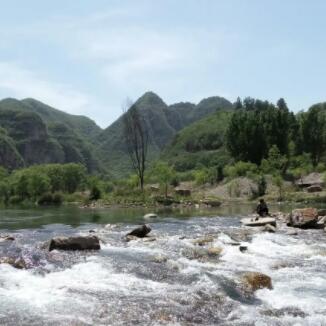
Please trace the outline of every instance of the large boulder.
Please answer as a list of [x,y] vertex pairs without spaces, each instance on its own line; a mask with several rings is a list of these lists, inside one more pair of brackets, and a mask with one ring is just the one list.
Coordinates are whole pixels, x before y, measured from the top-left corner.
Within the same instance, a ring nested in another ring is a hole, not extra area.
[[99,238],[93,235],[89,236],[85,236],[63,237],[56,237],[52,239],[51,240],[49,246],[49,251],[51,251],[55,249],[64,250],[98,250],[100,249],[100,245]]
[[287,224],[289,226],[305,229],[312,228],[317,228],[318,226],[317,221],[318,223],[318,213],[317,209],[313,208],[304,208],[302,209],[297,209],[293,210],[289,216]]
[[263,217],[255,216],[251,218],[245,218],[241,219],[241,223],[246,226],[256,227],[257,226],[264,226],[268,224],[273,226],[276,227],[276,219],[272,217]]
[[202,202],[204,204],[211,207],[217,207],[221,206],[221,202],[215,199],[203,199]]
[[143,225],[133,230],[129,233],[128,232],[127,237],[130,236],[139,237],[137,238],[142,238],[146,236],[151,230],[151,228],[147,225]]
[[176,188],[175,191],[176,194],[182,196],[191,196],[191,191],[190,189]]
[[241,282],[244,287],[245,290],[249,292],[253,292],[259,289],[265,288],[270,289],[272,289],[272,281],[270,277],[269,276],[262,273],[256,272],[248,272],[243,275],[242,274]]
[[322,191],[322,187],[319,185],[312,185],[308,187],[307,188],[307,192],[312,193],[316,192],[320,192]]

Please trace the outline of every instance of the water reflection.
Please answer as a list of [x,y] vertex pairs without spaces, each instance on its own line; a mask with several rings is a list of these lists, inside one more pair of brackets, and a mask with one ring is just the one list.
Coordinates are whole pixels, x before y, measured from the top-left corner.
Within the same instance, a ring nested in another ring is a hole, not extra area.
[[[194,216],[204,216],[208,217],[213,216],[241,216],[251,214],[255,208],[256,203],[241,204],[235,203],[233,204],[223,205],[217,208],[203,208],[185,207],[176,209],[168,208],[112,208],[84,209],[74,206],[50,207],[42,207],[26,209],[2,209],[0,212],[0,229],[4,229],[13,230],[18,229],[37,228],[51,224],[64,224],[76,227],[88,223],[98,224],[117,223],[144,223],[143,215],[147,213],[153,212],[157,214],[159,218],[151,220],[150,223],[155,223],[160,221],[164,218],[172,218],[187,219]],[[294,207],[299,207],[292,205],[275,205],[270,205],[270,211],[289,211]]]

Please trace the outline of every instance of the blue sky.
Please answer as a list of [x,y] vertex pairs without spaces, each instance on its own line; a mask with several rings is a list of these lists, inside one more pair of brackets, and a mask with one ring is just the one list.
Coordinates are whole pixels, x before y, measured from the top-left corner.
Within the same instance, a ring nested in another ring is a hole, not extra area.
[[105,128],[119,116],[126,98],[136,99],[148,90],[156,92],[168,104],[181,101],[197,102],[202,98],[215,95],[224,96],[232,101],[239,97],[251,96],[276,102],[278,98],[284,97],[292,111],[307,109],[311,104],[326,100],[324,77],[326,73],[326,1],[309,0],[170,0],[140,1],[62,0],[50,1],[38,0],[20,1],[16,0],[6,1],[2,0],[0,15],[0,97],[35,98],[69,113],[87,115]]

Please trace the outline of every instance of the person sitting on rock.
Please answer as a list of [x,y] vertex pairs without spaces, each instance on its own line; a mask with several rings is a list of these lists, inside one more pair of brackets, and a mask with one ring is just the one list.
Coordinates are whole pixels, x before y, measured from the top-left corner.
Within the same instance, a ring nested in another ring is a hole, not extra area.
[[263,200],[265,199],[260,199],[260,203],[258,205],[256,209],[256,213],[261,217],[264,217],[269,216],[269,212],[268,207],[265,201]]

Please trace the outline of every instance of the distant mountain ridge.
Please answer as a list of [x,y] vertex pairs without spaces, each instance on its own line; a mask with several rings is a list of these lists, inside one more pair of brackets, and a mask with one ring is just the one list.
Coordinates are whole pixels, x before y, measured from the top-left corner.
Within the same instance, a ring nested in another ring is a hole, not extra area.
[[60,163],[75,162],[84,164],[91,173],[100,169],[100,162],[96,156],[92,143],[101,131],[101,128],[97,126],[94,122],[86,117],[80,116],[75,116],[53,108],[33,99],[25,99],[21,101],[12,98],[8,98],[0,101],[0,125],[1,129],[0,138],[0,164],[10,169],[14,169],[35,164],[52,163]]
[[[221,97],[211,97],[203,100],[197,104],[186,102],[177,103],[172,105],[167,105],[159,96],[152,92],[147,92],[136,101],[135,104],[141,113],[147,125],[149,132],[150,139],[149,154],[149,161],[153,160],[158,157],[160,153],[172,140],[178,131],[208,115],[220,110],[230,111],[233,107],[231,102]],[[114,175],[123,175],[130,171],[130,163],[126,151],[123,138],[123,122],[122,116],[110,126],[104,130],[98,138],[99,146],[99,151],[105,164]]]
[[[92,120],[84,116],[72,115],[51,107],[41,102],[31,98],[20,100],[9,98],[0,101],[0,164],[10,169],[14,169],[35,164],[76,162],[84,164],[90,172],[108,171],[112,176],[123,176],[131,172],[131,165],[126,151],[123,134],[123,121],[121,116],[107,128],[103,130]],[[152,92],[147,92],[135,102],[145,121],[148,129],[150,138],[149,153],[149,163],[157,158],[180,130],[217,111],[230,111],[233,107],[229,101],[221,97],[210,97],[201,101],[197,104],[184,102],[168,105],[157,95]]]

